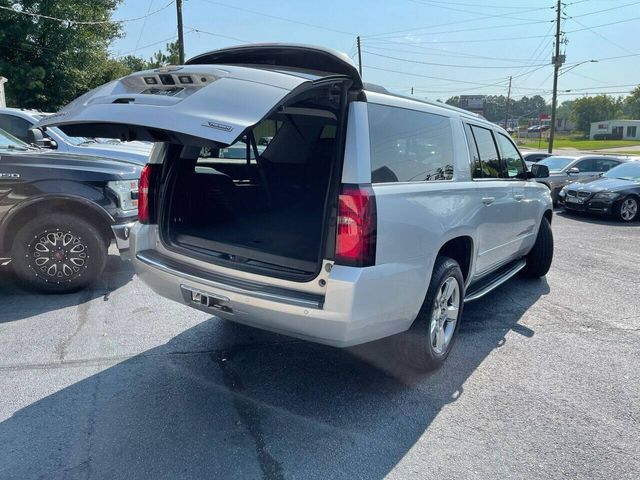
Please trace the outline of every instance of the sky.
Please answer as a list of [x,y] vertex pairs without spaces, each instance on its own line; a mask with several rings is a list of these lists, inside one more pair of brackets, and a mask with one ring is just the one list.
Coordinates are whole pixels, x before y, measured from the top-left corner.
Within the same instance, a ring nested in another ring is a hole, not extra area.
[[[242,2],[205,0],[184,0],[183,10],[186,58],[211,50],[245,43],[266,42],[306,43],[328,47],[347,53],[357,62],[356,37],[361,36],[363,77],[365,81],[382,85],[395,92],[409,94],[412,88],[416,97],[443,100],[455,95],[507,95],[510,75],[512,79],[511,97],[516,98],[538,94],[550,102],[553,77],[551,62],[555,29],[555,0],[450,0],[363,0],[246,0]],[[640,1],[622,0],[564,0],[561,50],[567,57],[559,78],[559,102],[588,94],[609,93],[616,96],[624,95],[640,83]],[[115,56],[131,54],[147,58],[177,36],[175,3],[168,6],[170,0],[124,0],[113,17],[117,20],[147,17],[123,23],[125,36],[114,43],[111,50]]]

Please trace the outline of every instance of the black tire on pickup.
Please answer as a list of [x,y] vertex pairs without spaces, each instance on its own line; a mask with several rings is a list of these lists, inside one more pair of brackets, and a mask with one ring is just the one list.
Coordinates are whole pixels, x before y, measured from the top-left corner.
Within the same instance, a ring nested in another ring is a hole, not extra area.
[[553,235],[550,224],[547,218],[543,216],[539,229],[535,244],[529,253],[526,258],[526,264],[521,272],[525,277],[536,278],[546,275],[550,268],[552,263],[554,246]]
[[[436,369],[442,365],[450,353],[456,338],[462,313],[464,301],[464,281],[461,269],[457,261],[440,255],[436,260],[430,284],[421,309],[415,321],[409,330],[397,336],[396,348],[404,363],[417,371],[428,371]],[[437,333],[433,335],[434,329],[438,329],[441,323],[445,338],[449,339],[439,350],[438,346]],[[452,307],[456,307],[455,314],[452,310],[451,318],[439,323],[443,315],[448,318],[446,312]],[[446,298],[447,285],[451,285],[454,290],[453,296]]]
[[79,217],[65,214],[48,214],[50,215],[37,217],[27,223],[17,232],[12,244],[13,270],[20,281],[29,288],[40,291],[62,293],[77,291],[91,284],[104,270],[108,255],[105,239],[92,224]]

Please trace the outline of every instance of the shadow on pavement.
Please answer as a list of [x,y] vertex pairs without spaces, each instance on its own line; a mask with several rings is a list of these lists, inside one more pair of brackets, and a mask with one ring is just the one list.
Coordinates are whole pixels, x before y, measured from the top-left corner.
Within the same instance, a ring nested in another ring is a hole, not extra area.
[[554,213],[564,218],[581,221],[581,222],[585,223],[609,226],[622,227],[636,227],[640,226],[640,221],[636,220],[628,222],[625,222],[611,216],[600,215],[581,212],[570,212],[564,209],[559,209],[554,211]]
[[0,273],[0,319],[0,323],[13,321],[72,306],[80,305],[98,297],[107,295],[111,292],[125,285],[133,278],[134,272],[132,264],[123,260],[117,255],[109,255],[105,270],[100,278],[90,287],[80,291],[68,294],[50,294],[33,292],[20,288],[13,274],[7,268]]
[[[550,290],[545,280],[514,279],[488,297],[466,306],[458,341],[445,367],[427,376],[400,369],[386,342],[376,342],[346,351],[272,335],[227,322],[220,337],[212,337],[213,325],[220,320],[212,318],[173,338],[170,342],[114,365],[77,364],[72,367],[81,380],[22,409],[0,424],[0,478],[128,478],[259,478],[382,479],[406,455],[445,405],[464,396],[463,383],[493,350],[504,345],[511,331],[530,337],[535,333],[518,322],[531,305]],[[38,375],[64,375],[67,370],[53,367]],[[219,345],[233,345],[229,350],[219,350]]]

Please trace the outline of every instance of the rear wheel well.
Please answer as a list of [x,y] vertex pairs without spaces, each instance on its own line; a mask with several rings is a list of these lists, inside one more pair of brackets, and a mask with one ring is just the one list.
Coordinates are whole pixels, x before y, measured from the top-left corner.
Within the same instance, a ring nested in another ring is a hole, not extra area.
[[14,239],[19,229],[29,221],[40,216],[55,213],[63,213],[75,216],[84,220],[96,228],[108,246],[111,240],[112,234],[110,226],[104,216],[94,209],[80,202],[66,199],[46,199],[29,205],[22,208],[13,216],[5,227],[2,242],[3,251],[10,251]]
[[460,266],[465,282],[466,282],[469,274],[473,249],[473,241],[471,237],[467,236],[461,236],[450,240],[444,244],[438,252],[438,256],[445,256],[457,261]]

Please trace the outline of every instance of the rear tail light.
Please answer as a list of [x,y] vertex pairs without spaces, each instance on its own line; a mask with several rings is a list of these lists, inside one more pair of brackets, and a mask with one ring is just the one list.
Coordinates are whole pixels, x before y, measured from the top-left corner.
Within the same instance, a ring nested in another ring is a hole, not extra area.
[[375,195],[371,186],[350,185],[344,184],[338,200],[337,234],[336,239],[336,263],[344,265],[362,267],[375,265],[377,218]]
[[155,221],[155,195],[153,194],[159,165],[155,164],[146,164],[142,170],[139,182],[138,205],[138,221],[143,224],[154,223]]

